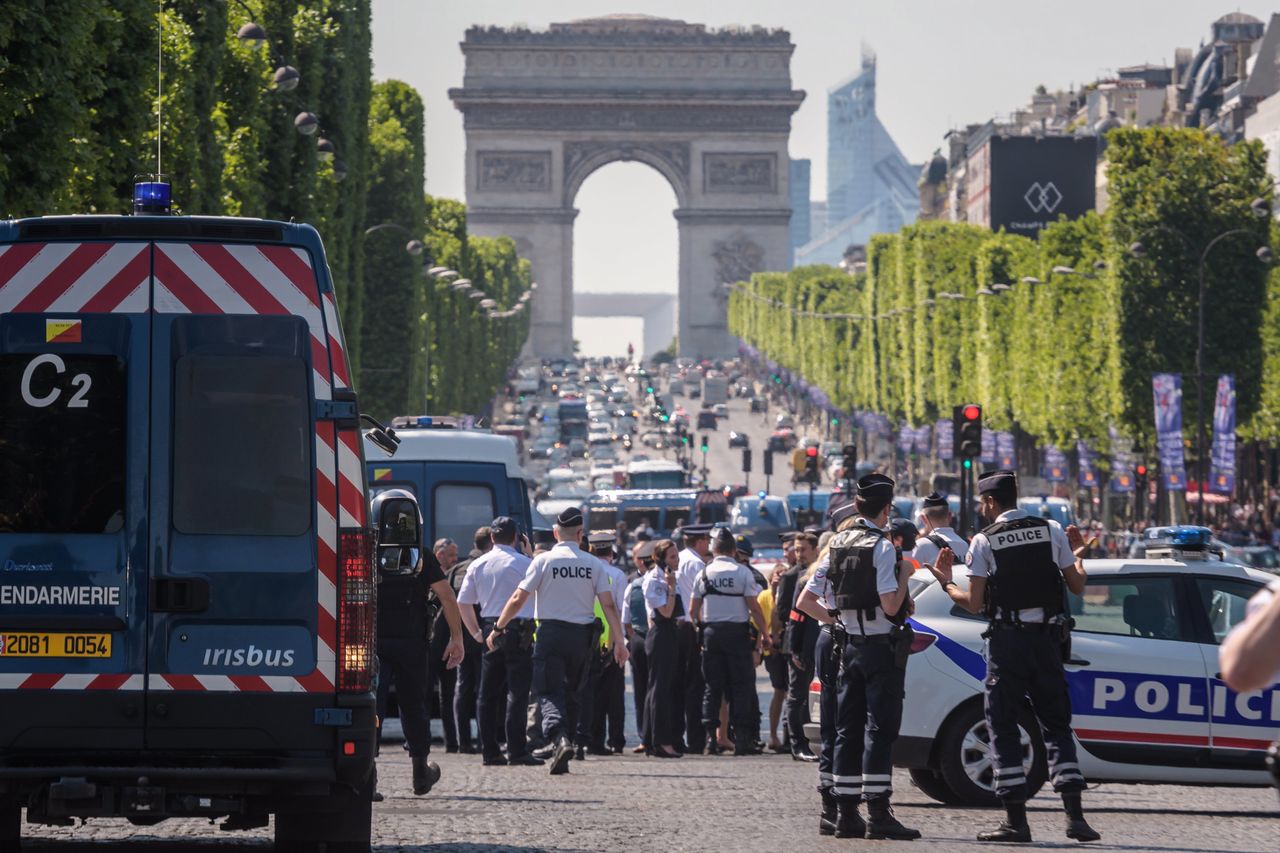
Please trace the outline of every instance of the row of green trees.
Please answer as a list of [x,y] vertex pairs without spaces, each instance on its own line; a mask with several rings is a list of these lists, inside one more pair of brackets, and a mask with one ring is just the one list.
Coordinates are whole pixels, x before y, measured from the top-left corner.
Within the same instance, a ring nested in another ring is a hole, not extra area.
[[[158,14],[155,0],[45,0],[0,4],[0,216],[128,212],[133,176],[163,170],[172,182],[176,209],[184,213],[293,219],[316,225],[324,240],[363,407],[381,415],[424,411],[477,412],[492,395],[522,344],[528,324],[524,312],[493,321],[468,298],[423,277],[421,259],[405,252],[406,238],[387,231],[364,234],[370,226],[391,222],[421,236],[439,261],[467,276],[505,311],[528,286],[528,272],[509,242],[467,238],[463,206],[424,197],[423,117],[420,96],[404,83],[372,84],[370,0],[164,0]],[[162,131],[157,129],[157,23],[163,35]],[[311,137],[297,132],[294,118],[305,111],[318,117],[319,128]],[[285,65],[299,72],[296,88],[278,87],[273,74]],[[237,37],[251,21],[266,31],[266,41]],[[457,208],[442,222],[432,212],[449,203]],[[465,342],[465,359],[449,348],[454,340]],[[319,138],[332,145],[331,153],[319,149]]]
[[871,240],[866,274],[851,275],[830,266],[756,275],[738,287],[730,301],[730,329],[761,352],[822,388],[840,409],[874,411],[914,425],[949,416],[953,404],[982,402],[988,423],[1065,446],[1080,438],[1105,449],[1111,426],[1150,447],[1153,434],[1152,372],[1183,372],[1188,423],[1194,418],[1197,299],[1201,253],[1216,236],[1230,231],[1206,256],[1206,403],[1211,407],[1217,372],[1236,374],[1242,437],[1273,440],[1280,435],[1280,276],[1258,260],[1256,250],[1271,240],[1271,221],[1249,207],[1253,199],[1273,197],[1260,144],[1229,145],[1195,130],[1119,129],[1109,135],[1106,164],[1110,202],[1106,215],[1054,222],[1034,240],[960,223],[924,222]]

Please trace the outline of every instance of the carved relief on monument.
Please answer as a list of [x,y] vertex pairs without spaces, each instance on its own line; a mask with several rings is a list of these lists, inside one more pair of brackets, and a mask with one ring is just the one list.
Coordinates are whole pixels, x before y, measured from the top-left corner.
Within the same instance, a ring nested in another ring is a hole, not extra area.
[[752,274],[764,270],[765,250],[742,232],[736,232],[725,241],[716,241],[713,248],[712,255],[717,264],[718,283],[734,283],[748,280]]
[[551,152],[505,151],[477,151],[477,189],[483,191],[518,192],[546,192],[551,190]]
[[704,193],[775,193],[777,189],[776,154],[771,152],[761,153],[708,153],[703,154]]
[[[690,163],[690,147],[688,143],[660,141],[647,142],[589,141],[566,142],[564,146],[564,173],[567,185],[571,187],[577,185],[586,177],[582,170],[594,167],[594,162],[603,157],[610,161],[634,161],[649,162],[652,166],[654,160],[662,162],[672,177],[679,180],[687,187],[689,179]],[[678,193],[683,187],[677,187]]]
[[465,129],[506,130],[601,131],[616,130],[647,132],[663,131],[672,132],[723,131],[758,132],[785,132],[790,130],[790,117],[794,108],[787,106],[765,108],[761,107],[707,106],[703,104],[675,105],[658,107],[612,106],[591,107],[530,105],[520,107],[469,104],[463,108]]

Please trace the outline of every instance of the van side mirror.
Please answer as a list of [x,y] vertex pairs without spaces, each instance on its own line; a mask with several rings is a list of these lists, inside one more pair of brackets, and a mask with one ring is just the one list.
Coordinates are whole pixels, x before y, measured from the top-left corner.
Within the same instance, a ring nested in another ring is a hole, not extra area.
[[417,504],[413,500],[406,498],[394,498],[382,502],[379,510],[378,527],[380,546],[402,546],[421,547],[421,529]]
[[363,413],[359,417],[372,425],[370,429],[365,431],[365,435],[372,443],[389,456],[394,456],[401,441],[396,435],[395,430],[382,424],[371,416]]

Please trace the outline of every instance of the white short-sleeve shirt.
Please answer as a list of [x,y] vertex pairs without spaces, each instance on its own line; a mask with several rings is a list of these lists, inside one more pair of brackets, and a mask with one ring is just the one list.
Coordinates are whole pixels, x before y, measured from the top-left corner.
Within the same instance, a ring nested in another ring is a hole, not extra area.
[[[876,543],[872,558],[876,573],[876,592],[881,595],[894,593],[898,590],[896,550],[887,536]],[[834,591],[826,576],[830,566],[830,552],[822,559],[813,575],[805,585],[805,589],[818,596],[830,610],[834,607]],[[884,614],[883,609],[877,605],[876,619],[862,621],[862,630],[867,635],[890,633],[892,625]],[[850,633],[856,633],[859,628],[859,611],[841,610],[841,621]],[[865,527],[874,527],[865,518],[858,518],[857,523]]]
[[930,534],[922,534],[917,540],[912,556],[915,560],[923,565],[930,565],[934,563],[940,551],[940,547],[928,538],[931,535],[944,539],[948,544],[955,555],[955,563],[964,562],[967,556],[969,545],[950,527],[935,528]]
[[[468,566],[458,594],[458,603],[464,605],[480,605],[482,618],[497,618],[525,576],[531,560],[509,545],[496,544],[492,549],[476,559]],[[515,618],[533,618],[533,601],[527,601]]]
[[746,596],[754,598],[761,590],[750,570],[729,556],[716,556],[696,578],[693,593],[693,600],[702,599],[700,618],[702,622],[731,622],[744,623],[749,621],[749,610],[746,603]]
[[533,594],[535,613],[537,620],[556,620],[579,624],[589,624],[595,617],[594,607],[597,596],[611,591],[610,577],[602,562],[597,558],[583,551],[575,543],[561,542],[531,561],[519,588]]
[[[996,567],[993,550],[986,534],[979,531],[970,543],[966,560],[969,578],[989,577]],[[1074,565],[1076,558],[1070,547],[1064,530],[1057,521],[1048,520],[1053,557],[1055,564],[1061,569],[1067,569]],[[1045,618],[1043,608],[1027,608],[1019,611],[1018,617],[1022,622],[1035,623],[1043,623]],[[1015,509],[1004,512],[996,518],[996,523],[1016,520],[1028,517],[1028,513],[1022,510]]]
[[676,576],[677,591],[685,605],[685,613],[680,617],[680,621],[689,621],[688,608],[693,596],[693,588],[697,577],[705,569],[706,564],[700,556],[689,548],[685,548],[679,554],[679,561]]

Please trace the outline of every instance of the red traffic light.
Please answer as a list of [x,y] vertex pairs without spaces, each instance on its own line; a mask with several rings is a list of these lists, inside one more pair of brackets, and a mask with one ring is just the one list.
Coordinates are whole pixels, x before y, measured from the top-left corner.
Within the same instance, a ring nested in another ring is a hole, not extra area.
[[1147,466],[1139,464],[1136,468],[1136,472],[1138,476],[1146,476],[1147,472]]
[[982,411],[980,406],[973,404],[968,404],[962,408],[962,416],[965,421],[975,421],[981,418]]
[[811,457],[818,457],[818,448],[814,446],[806,447],[806,456]]

